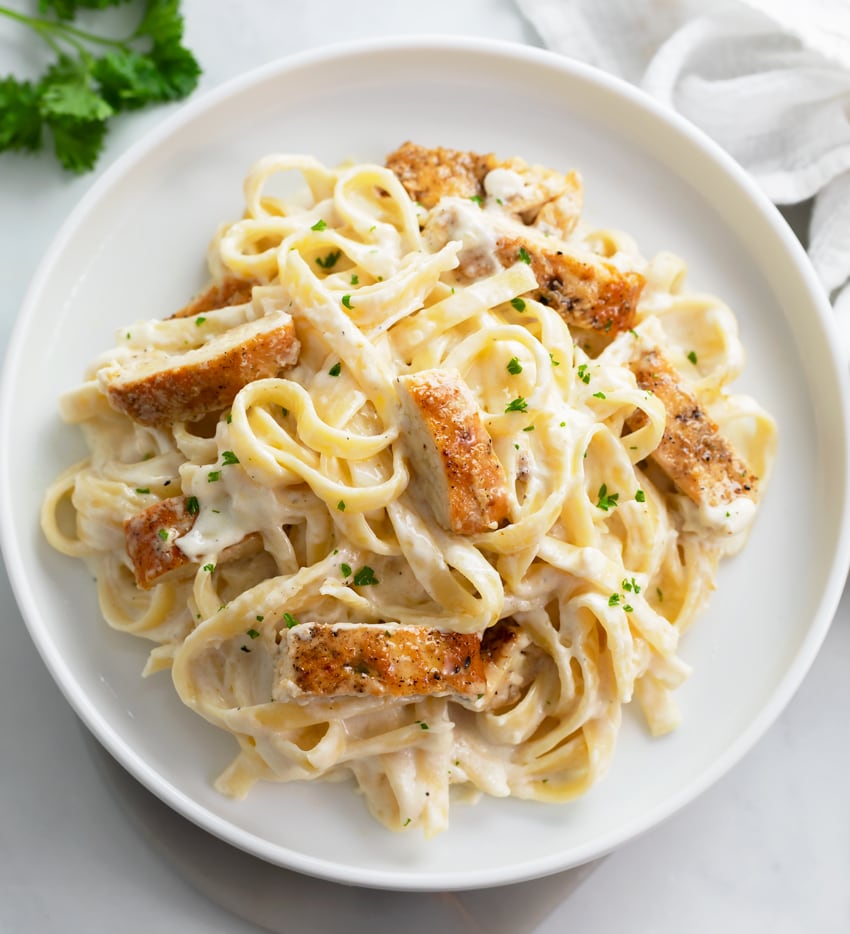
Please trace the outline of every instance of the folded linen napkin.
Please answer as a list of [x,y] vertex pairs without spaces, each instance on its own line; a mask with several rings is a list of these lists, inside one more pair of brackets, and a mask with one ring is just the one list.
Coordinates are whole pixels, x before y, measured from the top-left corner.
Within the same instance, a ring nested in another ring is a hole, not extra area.
[[833,295],[840,326],[850,353],[850,74],[850,4],[842,0],[643,0],[517,0],[517,5],[549,48],[601,68],[636,84],[701,127],[745,167],[775,204],[786,205],[814,199],[808,240],[809,256],[826,290]]

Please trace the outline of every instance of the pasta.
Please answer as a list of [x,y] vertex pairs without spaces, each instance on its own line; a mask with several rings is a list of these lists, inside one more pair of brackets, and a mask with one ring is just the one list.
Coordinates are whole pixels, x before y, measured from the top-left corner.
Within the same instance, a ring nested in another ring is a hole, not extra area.
[[720,559],[742,548],[767,481],[775,446],[775,424],[755,401],[728,389],[744,364],[734,315],[718,298],[686,291],[684,262],[667,252],[645,261],[628,235],[583,220],[581,178],[512,160],[405,144],[382,165],[352,164],[330,169],[309,156],[270,155],[253,165],[245,180],[245,214],[217,231],[209,250],[212,285],[178,314],[122,326],[114,347],[90,364],[82,384],[62,397],[62,416],[85,434],[91,455],[60,475],[45,495],[41,526],[53,547],[89,563],[106,623],[154,643],[144,674],[170,669],[181,702],[236,739],[239,753],[216,782],[221,792],[242,797],[254,782],[353,778],[373,816],[392,829],[420,827],[430,836],[448,826],[450,800],[488,794],[553,802],[574,799],[601,779],[612,760],[624,705],[636,698],[652,734],[666,733],[680,722],[673,695],[690,671],[677,653],[681,635],[708,601]]

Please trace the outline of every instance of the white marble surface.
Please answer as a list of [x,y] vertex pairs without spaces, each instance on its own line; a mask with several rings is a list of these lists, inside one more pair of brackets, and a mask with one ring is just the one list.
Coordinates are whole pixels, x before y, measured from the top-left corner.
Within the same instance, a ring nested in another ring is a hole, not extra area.
[[[850,595],[846,593],[822,652],[789,708],[741,763],[698,800],[654,830],[589,868],[503,890],[453,895],[401,895],[342,888],[275,869],[232,850],[172,814],[117,767],[86,732],[54,686],[28,638],[4,574],[0,573],[3,636],[0,672],[0,932],[119,931],[245,932],[266,928],[283,931],[391,930],[554,934],[563,930],[668,934],[683,932],[850,932],[850,677]],[[432,0],[419,4],[381,0],[311,4],[269,0],[184,0],[188,41],[205,66],[204,88],[285,54],[334,41],[377,35],[448,32],[540,43],[508,0]],[[5,346],[29,278],[63,219],[97,175],[67,178],[48,159],[0,156],[0,345]],[[169,111],[162,107],[124,118],[111,136],[99,172]],[[0,70],[31,67],[36,48],[5,22],[0,23]],[[36,4],[18,0],[10,4],[23,10]]]

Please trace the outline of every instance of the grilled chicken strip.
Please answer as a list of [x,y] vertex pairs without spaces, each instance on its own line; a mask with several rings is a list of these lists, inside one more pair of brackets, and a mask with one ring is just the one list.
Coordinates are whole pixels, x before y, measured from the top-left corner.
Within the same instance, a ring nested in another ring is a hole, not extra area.
[[493,442],[483,423],[480,409],[472,392],[457,371],[433,369],[398,378],[403,406],[406,443],[418,481],[439,523],[448,530],[461,534],[473,534],[494,529],[508,516],[507,482],[504,470],[493,449]]
[[387,157],[386,164],[400,180],[411,198],[430,210],[444,197],[483,199],[488,196],[497,202],[504,211],[529,224],[536,222],[549,231],[566,237],[574,227],[581,213],[583,194],[580,176],[575,171],[564,174],[539,165],[530,165],[518,157],[500,161],[493,153],[481,154],[440,147],[430,149],[408,141]]
[[[137,586],[147,591],[160,582],[191,573],[197,568],[197,564],[190,560],[178,546],[177,540],[192,530],[196,519],[197,508],[191,510],[189,498],[179,496],[166,499],[156,503],[126,520],[124,526],[126,551],[132,563]],[[222,551],[218,558],[220,564],[256,553],[262,548],[262,537],[257,533],[252,533],[241,541]]]
[[473,281],[520,262],[529,263],[539,286],[530,296],[554,308],[568,324],[574,327],[614,334],[632,327],[639,298],[645,282],[643,275],[633,271],[623,271],[611,262],[590,251],[542,233],[496,212],[482,210],[473,203],[448,198],[430,213],[423,234],[430,250],[437,250],[453,239],[463,242],[456,273],[461,281]]
[[[655,394],[663,404],[667,414],[666,427],[661,441],[651,457],[681,492],[696,504],[711,507],[726,506],[739,498],[756,499],[757,479],[720,432],[719,427],[702,407],[693,392],[686,386],[678,372],[655,347],[630,364],[640,387]],[[627,431],[635,430],[645,423],[646,415],[637,411],[626,423]]]
[[238,326],[213,338],[203,346],[180,354],[170,354],[154,351],[139,354],[129,362],[111,365],[99,371],[98,378],[111,406],[145,425],[160,427],[180,421],[194,421],[209,412],[221,410],[231,404],[239,390],[252,381],[275,376],[297,361],[300,349],[291,316],[284,312],[275,313]]
[[254,284],[247,280],[231,277],[211,285],[170,317],[174,318],[193,317],[206,312],[222,308],[246,303],[251,301]]
[[278,666],[277,696],[282,699],[301,695],[346,696],[363,695],[401,697],[458,695],[475,697],[485,691],[484,668],[480,636],[395,624],[324,624],[307,621],[285,631]]

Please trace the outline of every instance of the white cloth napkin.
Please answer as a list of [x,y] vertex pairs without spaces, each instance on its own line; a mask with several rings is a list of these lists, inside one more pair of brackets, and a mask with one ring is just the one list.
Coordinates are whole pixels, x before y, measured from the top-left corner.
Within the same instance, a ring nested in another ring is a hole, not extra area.
[[775,204],[791,204],[814,198],[809,235],[809,256],[827,292],[832,293],[850,349],[850,284],[839,302],[837,292],[850,280],[850,4],[844,0],[517,0],[517,5],[551,49],[602,68],[640,86],[707,132],[748,170]]

